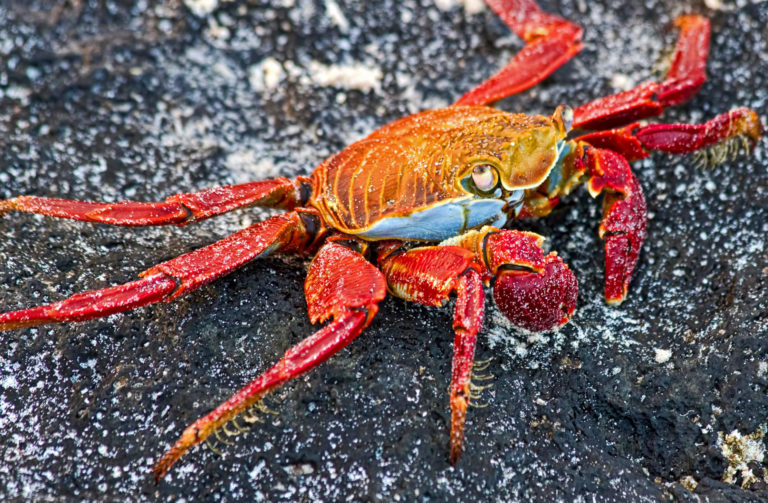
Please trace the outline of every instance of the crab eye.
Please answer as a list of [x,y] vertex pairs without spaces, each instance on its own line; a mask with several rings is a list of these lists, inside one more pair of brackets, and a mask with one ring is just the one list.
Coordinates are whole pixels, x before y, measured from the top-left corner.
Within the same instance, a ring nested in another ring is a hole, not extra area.
[[574,119],[574,112],[571,107],[566,105],[563,110],[562,114],[563,120],[564,125],[566,130],[570,130],[572,128]]
[[475,166],[472,171],[472,179],[476,188],[481,191],[488,191],[495,187],[497,182],[495,170],[489,164],[481,164]]
[[565,132],[568,132],[572,128],[574,119],[574,111],[570,106],[566,105],[559,105],[556,110],[554,117],[555,121],[561,124]]

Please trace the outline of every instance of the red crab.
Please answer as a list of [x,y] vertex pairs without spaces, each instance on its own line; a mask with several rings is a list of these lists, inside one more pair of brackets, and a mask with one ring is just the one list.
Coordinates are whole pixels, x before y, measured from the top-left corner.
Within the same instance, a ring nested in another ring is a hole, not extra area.
[[0,314],[0,331],[48,323],[86,320],[173,299],[234,270],[252,260],[273,253],[312,255],[304,288],[311,322],[331,321],[313,335],[287,351],[282,359],[206,416],[191,424],[153,469],[157,480],[191,447],[203,441],[277,387],[318,365],[352,341],[371,321],[387,291],[396,296],[428,305],[442,305],[454,295],[454,355],[450,394],[451,419],[450,460],[455,464],[461,453],[465,415],[471,399],[471,374],[476,338],[483,321],[484,287],[494,280],[493,293],[499,309],[516,325],[540,332],[568,322],[576,305],[577,287],[573,273],[554,252],[547,255],[541,249],[543,238],[532,233],[501,229],[508,221],[547,215],[563,196],[585,181],[593,198],[604,192],[601,236],[605,241],[605,294],[607,303],[620,303],[624,298],[646,234],[646,207],[642,190],[627,161],[647,157],[653,149],[680,155],[741,140],[754,146],[763,130],[755,112],[741,107],[700,124],[639,124],[635,121],[660,115],[665,107],[688,101],[704,83],[709,31],[709,21],[693,14],[676,19],[680,33],[667,78],[662,82],[648,82],[629,91],[598,99],[575,109],[560,105],[551,117],[506,113],[487,105],[536,84],[581,50],[581,27],[540,10],[532,0],[486,0],[491,7],[527,44],[501,71],[446,108],[414,114],[387,125],[322,162],[309,177],[281,178],[176,195],[158,203],[131,202],[99,203],[24,196],[0,202],[0,213],[19,211],[121,226],[177,225],[182,226],[246,206],[266,206],[286,211],[208,246],[148,269],[139,281],[76,295],[54,304]]

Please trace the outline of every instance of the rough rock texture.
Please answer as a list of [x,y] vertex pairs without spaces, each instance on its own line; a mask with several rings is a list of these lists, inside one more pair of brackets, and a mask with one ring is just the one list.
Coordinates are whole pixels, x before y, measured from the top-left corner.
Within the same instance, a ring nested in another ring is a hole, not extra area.
[[[547,220],[532,224],[576,271],[581,288],[574,320],[558,332],[534,336],[509,326],[491,306],[477,360],[491,359],[492,388],[483,393],[488,407],[470,409],[464,457],[455,469],[447,463],[451,309],[425,308],[388,298],[367,333],[325,365],[275,394],[267,403],[279,415],[263,414],[265,422],[217,455],[204,447],[189,453],[157,487],[150,479],[150,467],[183,429],[277,359],[288,346],[311,334],[302,293],[304,261],[278,258],[259,261],[178,301],[86,323],[0,333],[0,487],[6,498],[84,500],[443,501],[755,501],[768,499],[763,479],[762,438],[755,434],[743,466],[759,480],[743,490],[750,476],[737,469],[734,484],[722,482],[727,465],[718,439],[751,435],[768,421],[768,143],[763,139],[755,154],[709,169],[694,168],[692,159],[659,155],[634,165],[649,200],[649,236],[626,303],[614,309],[602,302],[602,251],[597,235],[600,207],[581,190]],[[112,200],[155,200],[176,192],[273,176],[306,174],[327,155],[393,119],[421,109],[446,105],[502,64],[522,44],[480,1],[430,0],[359,2],[289,0],[241,5],[224,1],[8,0],[0,8],[0,199],[25,194]],[[668,27],[677,14],[699,11],[714,21],[708,83],[691,103],[668,112],[665,120],[698,121],[737,106],[751,106],[765,119],[768,96],[768,2],[755,0],[663,1],[561,0],[541,4],[585,26],[586,50],[541,85],[500,104],[507,110],[550,113],[560,102],[577,104],[651,78],[665,46],[676,39]],[[0,217],[0,311],[56,301],[75,292],[133,279],[137,271],[220,238],[265,214],[248,210],[186,228],[124,229],[15,214]]]

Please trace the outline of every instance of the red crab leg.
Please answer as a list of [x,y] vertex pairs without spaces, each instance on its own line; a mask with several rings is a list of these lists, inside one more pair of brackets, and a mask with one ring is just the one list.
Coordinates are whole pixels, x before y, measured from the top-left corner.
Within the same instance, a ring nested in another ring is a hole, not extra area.
[[276,251],[301,251],[313,238],[306,229],[301,216],[297,213],[292,212],[265,220],[210,245],[158,265],[142,273],[143,279],[126,284],[78,294],[59,302],[28,309],[0,314],[0,330],[7,330],[49,323],[80,321],[106,316],[162,301],[169,301],[182,294],[197,288],[242,266],[255,258]]
[[574,127],[585,129],[598,130],[620,126],[640,119],[660,115],[665,107],[682,103],[693,97],[707,79],[705,71],[709,41],[709,20],[700,16],[689,15],[676,18],[675,24],[681,31],[666,80],[662,83],[648,82],[628,91],[601,98],[574,109]]
[[581,42],[582,29],[577,25],[557,16],[543,12],[533,0],[486,0],[487,4],[498,14],[503,21],[527,43],[503,69],[461,97],[455,105],[485,105],[524,90],[538,83],[571,58],[583,47]]
[[702,124],[652,124],[638,129],[633,133],[645,149],[662,151],[675,154],[683,154],[692,152],[727,141],[741,135],[747,138],[753,149],[763,132],[763,127],[756,113],[752,110],[745,108],[740,108],[720,115]]
[[600,237],[605,240],[605,297],[608,304],[620,304],[624,299],[643,243],[646,236],[646,205],[642,189],[624,157],[610,150],[597,148],[588,148],[584,158],[589,179],[588,190],[594,198],[602,191],[606,190],[603,203],[603,218],[599,231]]
[[752,109],[740,108],[717,116],[703,124],[653,124],[641,127],[636,123],[622,128],[597,132],[579,137],[578,140],[596,147],[611,149],[622,155],[630,161],[647,157],[650,150],[658,150],[675,154],[688,154],[715,145],[726,143],[738,137],[743,137],[753,149],[763,132],[763,127],[756,113]]
[[456,304],[454,313],[453,328],[455,333],[454,344],[453,366],[450,392],[451,420],[450,445],[450,462],[455,465],[461,454],[466,411],[471,399],[471,382],[476,340],[477,334],[482,326],[485,295],[480,274],[471,269],[458,279]]
[[21,196],[7,200],[0,200],[0,214],[11,211],[34,213],[55,217],[125,226],[182,225],[201,220],[245,206],[256,206],[279,207],[291,209],[297,204],[301,190],[301,181],[292,181],[286,178],[277,178],[272,180],[255,182],[229,186],[217,187],[194,193],[178,194],[168,198],[163,202],[141,202],[127,201],[112,203],[90,202],[31,196]]
[[442,305],[453,292],[457,294],[453,325],[455,331],[453,366],[450,394],[451,418],[450,449],[450,462],[455,464],[460,456],[467,408],[470,402],[471,373],[477,333],[482,325],[485,295],[478,264],[474,263],[475,255],[472,251],[456,246],[432,246],[412,249],[407,252],[389,255],[386,251],[380,256],[380,265],[387,278],[388,288],[398,297],[423,304],[437,306]]
[[154,467],[156,481],[163,477],[170,467],[191,447],[204,441],[208,436],[241,413],[275,388],[317,366],[351,342],[370,322],[377,311],[377,304],[386,296],[386,282],[381,272],[368,262],[358,253],[340,244],[329,242],[322,247],[310,265],[305,286],[310,315],[313,322],[333,317],[333,321],[305,340],[289,349],[276,364],[241,389],[228,400],[187,428],[173,446]]
[[466,410],[471,398],[471,369],[477,333],[482,326],[484,297],[482,280],[497,275],[494,296],[500,308],[517,325],[536,330],[548,329],[566,322],[574,311],[577,292],[575,277],[559,258],[552,254],[545,257],[540,247],[543,239],[536,234],[487,228],[481,231],[472,231],[437,246],[421,247],[402,252],[398,248],[399,244],[381,244],[379,261],[391,292],[401,298],[427,305],[442,305],[453,293],[457,294],[454,316],[454,353],[450,403],[451,411],[450,461],[456,463],[461,453]]
[[173,278],[161,274],[151,275],[134,282],[93,291],[77,294],[63,301],[28,309],[0,314],[0,331],[18,329],[48,323],[82,321],[98,317],[102,317],[158,302],[164,299],[176,289],[176,283]]

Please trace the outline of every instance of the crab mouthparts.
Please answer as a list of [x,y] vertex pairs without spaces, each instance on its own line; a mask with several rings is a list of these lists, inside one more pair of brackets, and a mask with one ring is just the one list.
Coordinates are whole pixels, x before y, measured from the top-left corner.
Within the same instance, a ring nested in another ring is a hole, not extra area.
[[513,214],[517,216],[522,208],[524,202],[525,190],[521,189],[511,191],[503,191],[502,197],[507,203],[502,209],[503,212],[509,214]]

